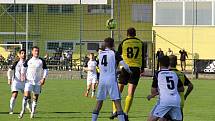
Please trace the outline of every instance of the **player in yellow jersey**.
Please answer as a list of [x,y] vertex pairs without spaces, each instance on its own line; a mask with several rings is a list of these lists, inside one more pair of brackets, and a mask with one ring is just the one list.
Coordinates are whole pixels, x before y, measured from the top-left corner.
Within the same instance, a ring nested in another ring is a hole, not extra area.
[[187,89],[184,95],[184,92],[180,92],[181,102],[182,120],[183,121],[183,111],[184,103],[188,96],[192,91],[193,89],[193,85],[190,81],[186,76],[185,74],[180,71],[176,69],[177,61],[177,56],[173,55],[171,55],[169,56],[170,60],[170,70],[174,71],[178,76],[182,82],[183,85],[186,86],[187,86]]
[[[136,32],[135,28],[132,27],[127,30],[127,38],[122,41],[118,48],[118,51],[121,55],[126,64],[128,64],[132,72],[132,74],[129,74],[123,67],[122,69],[119,76],[119,89],[122,94],[122,90],[123,91],[125,85],[128,85],[128,94],[125,100],[125,104],[124,111],[126,115],[127,121],[128,119],[128,113],[132,104],[133,99],[135,91],[139,81],[140,77],[140,75],[142,75],[144,71],[144,63],[145,57],[143,43],[144,42],[137,38],[136,37]],[[111,119],[113,119],[118,116],[117,115],[115,106],[113,104],[113,112],[110,118]]]

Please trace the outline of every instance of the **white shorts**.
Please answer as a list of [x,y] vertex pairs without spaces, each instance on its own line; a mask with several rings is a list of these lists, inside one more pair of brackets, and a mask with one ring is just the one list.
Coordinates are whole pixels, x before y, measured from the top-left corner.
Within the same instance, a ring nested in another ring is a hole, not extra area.
[[33,92],[35,94],[40,94],[41,92],[41,86],[39,85],[33,85],[29,83],[27,83],[26,82],[24,91],[27,92]]
[[172,118],[170,119],[177,120],[182,120],[181,108],[180,107],[168,106],[162,106],[158,104],[155,106],[154,107],[151,113],[151,114],[156,117],[162,118],[166,115],[168,115]]
[[25,86],[25,82],[19,82],[13,81],[11,85],[11,92],[20,91],[23,93]]
[[96,77],[87,77],[87,85],[94,84],[96,83],[97,79]]
[[121,99],[121,95],[119,90],[118,83],[116,80],[117,79],[112,77],[109,79],[107,78],[103,80],[104,79],[100,79],[99,81],[98,88],[97,96],[97,100],[104,100],[106,99],[108,94],[109,94],[109,95],[112,101],[113,100],[119,100]]

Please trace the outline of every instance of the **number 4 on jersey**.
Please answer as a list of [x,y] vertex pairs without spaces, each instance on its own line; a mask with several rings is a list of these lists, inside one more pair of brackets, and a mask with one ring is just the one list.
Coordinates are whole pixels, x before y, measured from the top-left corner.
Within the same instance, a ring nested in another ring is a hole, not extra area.
[[107,55],[103,55],[101,63],[101,65],[107,66],[108,62],[107,64]]

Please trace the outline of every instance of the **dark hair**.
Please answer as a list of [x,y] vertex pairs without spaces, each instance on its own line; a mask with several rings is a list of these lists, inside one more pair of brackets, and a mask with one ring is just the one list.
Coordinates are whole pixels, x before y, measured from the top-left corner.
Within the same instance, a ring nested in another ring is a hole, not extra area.
[[114,47],[114,39],[110,37],[106,38],[105,37],[104,43],[105,47],[111,48]]
[[32,50],[35,49],[39,49],[39,47],[35,46],[34,47],[33,45]]
[[21,49],[20,51],[19,49],[19,54],[21,54],[21,52],[25,52],[26,54],[26,50],[25,49]]
[[135,37],[136,35],[136,29],[133,27],[131,27],[127,29],[127,36]]
[[99,50],[102,50],[102,48],[97,48],[96,51],[99,52]]
[[90,53],[90,55],[94,56],[94,53]]
[[161,56],[160,62],[160,66],[163,66],[168,68],[169,67],[170,61],[168,60],[170,60],[168,56],[163,56],[162,58]]
[[171,67],[176,67],[177,63],[177,56],[173,55],[170,55],[169,58],[169,62]]

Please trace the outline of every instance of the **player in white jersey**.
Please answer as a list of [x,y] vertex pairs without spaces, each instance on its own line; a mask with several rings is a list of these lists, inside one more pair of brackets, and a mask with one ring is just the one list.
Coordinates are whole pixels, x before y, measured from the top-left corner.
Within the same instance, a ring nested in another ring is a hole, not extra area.
[[87,64],[88,66],[83,68],[85,69],[83,70],[87,71],[87,93],[86,91],[85,95],[87,98],[91,88],[92,91],[91,98],[93,98],[95,94],[96,89],[95,88],[96,83],[97,79],[97,75],[96,70],[97,62],[95,60],[94,53],[90,53],[89,58],[90,59]]
[[165,120],[164,116],[167,115],[168,115],[175,121],[180,121],[182,120],[182,116],[180,106],[180,97],[179,92],[183,92],[184,90],[183,85],[180,79],[174,71],[171,71],[168,69],[169,65],[169,57],[167,56],[165,56],[161,58],[160,63],[160,71],[156,72],[155,76],[153,77],[153,81],[152,86],[151,93],[152,94],[147,97],[148,99],[149,100],[157,95],[159,95],[159,98],[156,105],[153,109],[148,119],[148,121],[156,121],[158,120],[163,121]]
[[21,112],[19,116],[19,118],[22,118],[25,111],[26,104],[31,94],[32,91],[33,93],[32,111],[30,117],[30,118],[34,118],[36,108],[39,95],[41,93],[41,89],[44,84],[45,84],[45,80],[48,74],[48,70],[45,61],[39,57],[39,48],[35,46],[33,47],[32,48],[32,58],[29,59],[25,61],[23,68],[21,70],[21,78],[22,80],[26,80],[24,92],[24,95],[22,103],[22,108]]
[[106,98],[108,94],[109,95],[112,101],[115,103],[117,110],[118,117],[119,121],[125,121],[124,113],[121,106],[121,96],[119,91],[118,84],[116,77],[116,68],[119,62],[130,74],[131,72],[131,71],[127,64],[125,64],[121,56],[113,51],[114,45],[114,39],[110,38],[107,38],[104,40],[105,50],[99,52],[99,64],[100,74],[98,87],[97,98],[97,103],[92,115],[92,121],[97,121],[98,116],[100,111],[102,107],[103,102]]
[[[24,92],[25,82],[22,82],[21,79],[21,69],[25,61],[26,53],[25,55],[25,50],[23,49],[21,50],[20,50],[18,54],[19,60],[15,61],[11,67],[10,66],[7,72],[8,80],[8,85],[12,86],[11,87],[12,96],[11,96],[9,108],[10,108],[9,110],[9,114],[13,114],[13,112],[17,96],[18,96],[18,91],[21,91],[22,94]],[[26,102],[28,102],[28,108],[30,112],[30,110],[31,100],[30,99]]]

